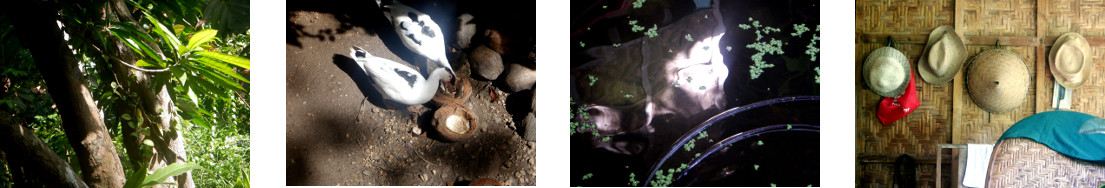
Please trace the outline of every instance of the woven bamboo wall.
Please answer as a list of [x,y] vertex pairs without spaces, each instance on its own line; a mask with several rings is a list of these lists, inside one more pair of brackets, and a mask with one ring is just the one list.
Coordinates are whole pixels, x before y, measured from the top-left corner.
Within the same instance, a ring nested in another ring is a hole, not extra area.
[[[935,153],[936,143],[994,143],[1007,128],[1017,121],[1038,112],[1056,110],[1050,107],[1054,80],[1047,68],[1046,55],[1056,37],[1066,32],[1078,32],[1090,40],[1094,62],[1105,62],[1105,1],[1045,0],[1041,2],[1034,0],[950,0],[916,1],[858,0],[856,18],[856,110],[857,125],[856,142],[857,154],[893,155],[897,154],[930,155]],[[1002,48],[1015,52],[1027,63],[1033,84],[1025,101],[1011,113],[989,114],[974,103],[964,85],[963,72],[952,83],[933,85],[923,82],[916,74],[916,65],[929,31],[940,25],[958,26],[957,30],[963,34],[968,45],[968,54],[971,58],[983,50],[992,49],[995,41],[1003,44]],[[901,43],[895,46],[911,59],[922,105],[910,115],[890,125],[882,126],[875,116],[879,96],[870,91],[862,82],[860,67],[868,53],[885,45],[885,36],[892,36]],[[1105,93],[1105,80],[1100,73],[1105,72],[1105,64],[1095,63],[1089,81],[1075,92],[1071,110],[1105,117]],[[891,184],[891,163],[879,162],[857,162],[857,185],[863,187],[885,187]],[[918,183],[923,187],[933,187],[932,176],[935,164],[921,164]],[[944,186],[954,185],[952,178],[944,177]],[[945,174],[951,174],[951,167],[945,169]]]
[[[1035,36],[1036,30],[1036,0],[963,0],[961,5],[963,5],[961,15],[965,28],[955,28],[965,36]],[[928,28],[928,32],[934,28]]]

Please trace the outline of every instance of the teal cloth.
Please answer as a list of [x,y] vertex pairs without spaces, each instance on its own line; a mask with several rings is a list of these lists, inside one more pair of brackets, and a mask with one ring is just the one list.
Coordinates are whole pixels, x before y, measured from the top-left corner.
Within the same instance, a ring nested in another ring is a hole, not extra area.
[[1004,133],[998,141],[1008,138],[1028,138],[1045,145],[1058,152],[1068,156],[1093,162],[1105,162],[1105,134],[1079,134],[1077,130],[1088,120],[1095,119],[1096,117],[1085,113],[1066,111],[1049,111],[1027,117],[1017,122]]

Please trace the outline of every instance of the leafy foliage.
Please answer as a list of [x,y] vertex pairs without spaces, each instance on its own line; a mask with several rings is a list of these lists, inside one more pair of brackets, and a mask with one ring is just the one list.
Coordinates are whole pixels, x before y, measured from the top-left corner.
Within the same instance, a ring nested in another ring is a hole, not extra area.
[[[141,102],[133,92],[121,87],[121,82],[131,81],[136,78],[116,77],[111,68],[118,57],[111,56],[116,48],[108,41],[117,38],[125,43],[121,48],[132,50],[141,59],[136,62],[125,62],[147,69],[165,70],[161,72],[149,72],[154,85],[165,85],[173,102],[170,109],[175,111],[173,125],[183,132],[191,166],[209,170],[193,171],[196,187],[248,187],[249,179],[249,45],[248,2],[235,0],[192,0],[170,1],[148,0],[125,0],[125,13],[134,18],[133,22],[110,21],[114,16],[103,12],[111,8],[106,1],[81,1],[61,4],[59,21],[68,36],[67,40],[80,64],[81,71],[113,139],[117,151],[128,176],[130,181],[157,177],[159,173],[132,172],[130,158],[124,148],[121,130],[124,126],[141,127],[143,118],[152,118],[139,111],[124,111],[116,105],[135,107]],[[14,35],[11,19],[0,14],[0,113],[10,113],[14,122],[34,128],[36,134],[76,171],[80,174],[79,164],[61,126],[61,122],[44,82],[30,54]],[[153,144],[146,140],[146,144],[141,144],[141,153],[149,157]],[[8,174],[0,170],[0,182],[11,182]],[[7,168],[6,161],[0,160],[0,166]],[[150,135],[147,128],[139,134]],[[0,187],[10,187],[10,184],[0,183]]]

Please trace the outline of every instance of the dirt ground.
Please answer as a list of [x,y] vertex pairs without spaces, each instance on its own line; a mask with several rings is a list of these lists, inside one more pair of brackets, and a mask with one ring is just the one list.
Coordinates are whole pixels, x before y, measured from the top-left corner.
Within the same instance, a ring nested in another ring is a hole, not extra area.
[[[386,33],[386,22],[370,0],[357,4],[343,4],[311,2],[314,6],[289,2],[286,76],[287,156],[287,185],[443,185],[451,183],[463,184],[481,178],[491,178],[505,185],[536,185],[536,143],[521,138],[522,126],[518,124],[530,109],[532,89],[510,94],[491,81],[470,78],[473,94],[464,104],[478,116],[480,125],[476,134],[464,141],[452,143],[435,138],[430,124],[436,106],[431,103],[410,107],[389,104],[380,100],[380,94],[369,84],[368,77],[348,56],[350,47],[356,45],[364,48],[371,54],[400,62],[410,62],[415,56],[400,44],[394,33]],[[459,76],[467,76],[470,72],[464,64],[453,62]]]

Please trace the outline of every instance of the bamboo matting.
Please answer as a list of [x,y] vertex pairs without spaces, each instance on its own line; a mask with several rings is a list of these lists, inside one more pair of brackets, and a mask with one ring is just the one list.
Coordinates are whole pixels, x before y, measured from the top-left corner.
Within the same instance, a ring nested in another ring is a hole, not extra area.
[[[1078,32],[1091,41],[1091,51],[1095,62],[1105,61],[1105,6],[1105,0],[1076,1],[1072,0],[930,0],[889,1],[885,0],[856,0],[856,50],[855,63],[857,124],[856,141],[857,153],[903,154],[922,155],[936,153],[937,144],[995,143],[1008,127],[1023,118],[1040,112],[1056,110],[1051,107],[1053,80],[1046,61],[1050,46],[1058,36],[1068,32]],[[988,113],[975,104],[966,90],[962,70],[953,82],[937,85],[925,83],[916,72],[916,64],[924,47],[924,41],[931,30],[942,25],[953,26],[966,37],[969,60],[982,51],[995,48],[993,42],[1001,43],[1000,48],[1011,50],[1025,60],[1033,81],[1025,101],[1012,112],[997,114]],[[861,76],[861,67],[868,53],[885,45],[885,36],[894,36],[896,41],[905,41],[894,46],[910,58],[921,106],[909,115],[890,125],[882,125],[874,114],[880,97],[868,89]],[[1071,110],[1105,117],[1105,101],[1105,91],[1105,64],[1095,63],[1088,82],[1075,91]],[[861,162],[857,162],[857,185],[863,187],[882,187],[891,185],[891,163]],[[934,186],[931,175],[923,176],[920,171],[918,183],[922,188]],[[935,164],[921,164],[921,171],[935,172]],[[954,167],[944,169],[948,175]],[[944,185],[953,185],[949,180]]]
[[995,147],[988,173],[987,187],[1096,187],[1105,184],[1105,165],[1092,163],[1082,160],[1068,157],[1057,152],[1044,145],[1027,138],[1012,138],[1004,140]]

